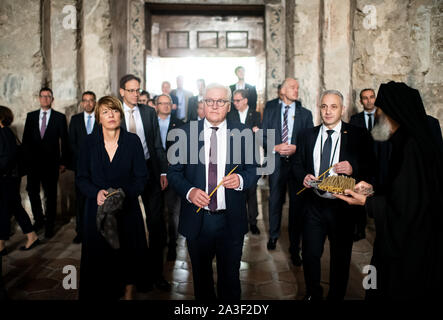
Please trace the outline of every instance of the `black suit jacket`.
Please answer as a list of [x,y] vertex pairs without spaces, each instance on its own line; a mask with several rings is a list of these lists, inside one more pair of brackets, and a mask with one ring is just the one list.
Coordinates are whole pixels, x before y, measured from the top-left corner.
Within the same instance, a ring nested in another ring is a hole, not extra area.
[[[159,127],[157,114],[155,110],[151,107],[144,105],[139,104],[138,106],[140,113],[143,125],[145,136],[146,141],[152,165],[152,168],[149,168],[149,174],[150,178],[159,177],[161,173],[166,173],[168,168],[166,153],[162,145]],[[122,121],[121,125],[126,131],[126,122]]]
[[[260,113],[250,108],[249,109],[245,120],[245,126],[251,129],[255,126],[259,127],[261,127],[261,117]],[[240,116],[238,110],[234,108],[228,113],[228,120],[235,122],[240,122]]]
[[[342,122],[340,149],[339,161],[347,161],[351,164],[353,171],[352,176],[358,182],[363,180],[369,183],[373,183],[375,172],[375,158],[373,150],[373,141],[368,131],[358,127]],[[314,170],[314,163],[313,154],[315,145],[321,125],[313,128],[305,129],[299,133],[297,149],[294,160],[293,168],[293,172],[295,176],[297,188],[302,188],[304,179],[307,174],[315,175]]]
[[[69,128],[69,138],[71,150],[71,161],[69,167],[69,169],[76,171],[77,165],[78,154],[86,136],[87,136],[87,132],[84,120],[84,112],[82,112],[72,116],[70,121]],[[95,132],[98,127],[96,120],[93,125],[93,129],[92,132]]]
[[[200,141],[198,138],[203,129],[204,121],[186,123],[182,128],[186,134],[186,139],[187,153],[185,161],[175,164],[169,166],[168,175],[168,179],[169,183],[183,199],[181,203],[181,210],[178,231],[187,238],[194,239],[199,235],[201,227],[203,214],[202,212],[196,213],[197,207],[191,203],[186,199],[186,195],[191,188],[195,187],[205,191],[206,185],[206,174],[205,165],[199,161],[191,161],[191,157],[197,156],[190,153],[190,145],[197,143],[199,152],[203,152],[204,148],[204,141]],[[235,172],[243,177],[243,191],[237,191],[230,189],[225,189],[226,209],[226,216],[230,232],[232,238],[242,238],[248,231],[248,224],[246,206],[246,195],[245,190],[257,184],[259,176],[256,175],[257,163],[254,158],[250,165],[246,160],[246,155],[251,147],[246,145],[243,138],[241,145],[241,161],[236,163],[233,150],[234,146],[234,139],[241,139],[228,132],[228,146],[230,146],[230,159],[226,162],[225,175],[227,175],[238,163],[238,167]],[[227,130],[237,129],[241,131],[247,127],[239,123],[235,123],[227,120]],[[191,125],[198,125],[197,135],[191,136]]]
[[[367,129],[365,120],[364,115],[364,111],[361,112],[352,116],[351,117],[349,122],[350,124],[358,127],[365,128]],[[374,123],[373,121],[374,127],[377,122],[378,122],[377,117],[374,117]]]
[[23,136],[23,147],[28,160],[28,165],[31,170],[49,169],[56,170],[59,165],[69,166],[70,152],[66,116],[63,114],[52,109],[43,140],[40,136],[39,117],[41,109],[28,113],[26,118]]
[[[263,146],[267,157],[271,156],[272,150],[268,150],[267,139],[269,129],[275,129],[275,135],[274,146],[282,143],[282,139],[281,135],[282,127],[281,105],[278,101],[278,99],[274,99],[267,103],[264,111],[262,124],[263,134]],[[297,145],[298,138],[297,137],[300,131],[306,128],[313,128],[313,120],[311,111],[303,107],[299,101],[296,101],[296,107],[292,134],[291,143]],[[280,166],[280,161],[275,161],[276,166]],[[292,155],[289,160],[293,161],[294,155]],[[275,156],[279,156],[277,153]]]
[[[172,115],[171,116],[168,128],[168,133],[172,130],[180,127],[184,125],[184,122],[181,120]],[[166,140],[166,154],[170,147],[170,146],[174,144],[174,141],[170,141]]]
[[[247,97],[248,99],[248,103],[249,107],[253,110],[256,110],[257,100],[257,94],[256,87],[249,84],[245,83],[245,89],[248,93]],[[232,102],[233,97],[233,94],[236,89],[236,84],[234,84],[230,86],[230,87],[232,95],[231,102],[233,106],[233,100]]]
[[198,107],[198,94],[197,96],[193,96],[189,98],[188,103],[187,122],[191,121],[198,120],[198,115],[197,111]]

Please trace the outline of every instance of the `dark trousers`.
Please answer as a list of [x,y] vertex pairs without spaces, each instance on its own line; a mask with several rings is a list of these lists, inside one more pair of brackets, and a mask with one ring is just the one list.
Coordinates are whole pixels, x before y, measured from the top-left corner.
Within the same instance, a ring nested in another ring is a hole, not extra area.
[[175,191],[172,187],[168,187],[164,192],[165,200],[168,212],[168,246],[169,250],[175,250],[177,238],[178,238],[178,226],[179,218],[181,203],[181,199],[179,195]]
[[45,225],[46,231],[52,231],[55,224],[57,204],[57,194],[58,172],[58,167],[53,168],[41,168],[33,169],[28,173],[27,182],[27,189],[30,200],[32,212],[34,217],[35,223],[42,224],[44,220],[43,211],[40,195],[40,184],[42,185],[45,198],[45,213],[46,221]]
[[[154,281],[159,278],[163,277],[163,255],[166,244],[167,234],[163,210],[162,193],[160,183],[160,176],[154,176],[150,170],[150,177],[142,194],[143,205],[144,205],[146,216],[146,222],[149,233],[149,249],[151,261],[152,274]],[[147,161],[148,170],[153,167],[150,164],[150,160]]]
[[257,223],[258,210],[257,199],[257,184],[246,191],[246,201],[247,205],[248,221],[250,225],[256,225]]
[[79,237],[82,237],[83,225],[85,208],[86,198],[76,186],[76,205],[75,203],[76,209],[76,232]]
[[243,243],[243,237],[238,238],[233,238],[229,230],[227,223],[226,214],[217,214],[211,215],[204,211],[201,230],[199,236],[195,239],[187,239],[188,250],[192,265],[195,299],[201,301],[214,301],[216,297],[214,286],[212,263],[215,256],[217,264],[217,293],[218,299],[225,300],[239,300],[241,297],[241,288],[239,274]]
[[22,206],[20,194],[20,178],[4,177],[0,179],[0,240],[8,240],[10,235],[10,220],[13,215],[25,235],[26,234],[32,232],[33,228],[31,221],[27,213]]
[[345,297],[348,281],[353,242],[354,220],[349,207],[338,200],[323,199],[311,193],[306,204],[306,210],[304,218],[303,237],[303,264],[307,295],[321,296],[323,291],[320,284],[321,276],[321,264],[320,262],[324,247],[326,236],[328,236],[330,247],[330,286],[328,298],[341,300]]
[[269,202],[269,234],[270,238],[275,239],[279,238],[280,234],[283,204],[285,203],[286,193],[287,189],[289,193],[289,217],[288,226],[290,242],[290,252],[296,252],[299,250],[302,231],[302,225],[301,220],[302,214],[300,209],[296,210],[296,202],[297,200],[295,184],[291,168],[291,162],[283,156],[280,160],[280,166],[276,166],[274,173],[269,176],[270,191]]

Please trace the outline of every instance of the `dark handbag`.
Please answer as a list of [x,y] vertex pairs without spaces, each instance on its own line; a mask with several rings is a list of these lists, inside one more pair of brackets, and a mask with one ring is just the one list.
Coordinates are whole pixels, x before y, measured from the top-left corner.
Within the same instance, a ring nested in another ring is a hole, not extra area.
[[117,215],[122,211],[125,194],[121,188],[117,189],[110,188],[107,190],[108,194],[107,197],[103,205],[99,206],[97,211],[96,222],[98,232],[99,232],[113,249],[120,249],[120,244],[118,230]]

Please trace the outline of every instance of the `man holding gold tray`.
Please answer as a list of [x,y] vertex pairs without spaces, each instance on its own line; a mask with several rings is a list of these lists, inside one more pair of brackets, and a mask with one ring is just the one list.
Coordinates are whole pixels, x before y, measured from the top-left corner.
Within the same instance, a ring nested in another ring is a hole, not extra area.
[[[323,290],[320,284],[321,276],[321,268],[320,261],[323,251],[325,240],[327,235],[330,243],[330,286],[328,299],[335,300],[342,300],[345,296],[348,279],[353,240],[353,233],[356,221],[356,214],[352,211],[356,208],[338,200],[329,192],[323,191],[320,183],[317,188],[312,188],[312,182],[339,175],[351,177],[357,181],[368,179],[372,182],[374,167],[373,140],[368,132],[361,128],[355,127],[340,120],[345,110],[342,93],[335,90],[327,90],[321,94],[320,114],[322,121],[322,125],[302,131],[299,135],[299,139],[293,169],[296,179],[297,187],[303,186],[308,189],[302,194],[305,198],[303,229],[303,240],[302,251],[304,274],[306,285],[306,300],[323,299]],[[330,185],[326,190],[333,190]],[[323,184],[328,181],[324,179]]]

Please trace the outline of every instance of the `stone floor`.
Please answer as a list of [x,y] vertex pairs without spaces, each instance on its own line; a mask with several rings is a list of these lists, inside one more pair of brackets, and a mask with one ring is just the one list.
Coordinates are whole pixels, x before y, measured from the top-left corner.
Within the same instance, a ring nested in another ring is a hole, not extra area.
[[[73,274],[67,270],[63,273],[64,266],[74,266],[79,272],[81,245],[71,243],[74,236],[75,218],[61,226],[56,235],[50,240],[28,252],[17,250],[24,243],[25,239],[19,228],[7,244],[9,254],[3,258],[2,271],[7,292],[9,299],[32,300],[71,300],[77,298],[77,289],[66,290],[63,286],[63,279]],[[265,187],[258,190],[260,218],[258,225],[261,231],[260,235],[247,234],[245,238],[241,265],[240,276],[242,288],[242,300],[285,300],[302,299],[305,294],[303,268],[293,266],[290,260],[288,249],[287,219],[288,207],[284,206],[284,215],[282,225],[282,235],[277,244],[277,248],[274,252],[266,250],[267,236],[267,212],[268,202],[260,199],[267,199],[268,191]],[[165,278],[172,283],[172,291],[167,293],[155,290],[142,294],[137,294],[135,299],[166,300],[193,300],[192,272],[184,238],[180,238],[177,249],[177,258],[175,262],[166,262],[164,272]],[[366,239],[354,243],[349,284],[346,299],[353,300],[363,299],[364,293],[362,286],[362,280],[364,276],[361,271],[365,265],[369,264],[372,252],[372,246]],[[322,283],[326,296],[328,289],[329,259],[329,247],[326,241],[324,254],[322,258]]]

